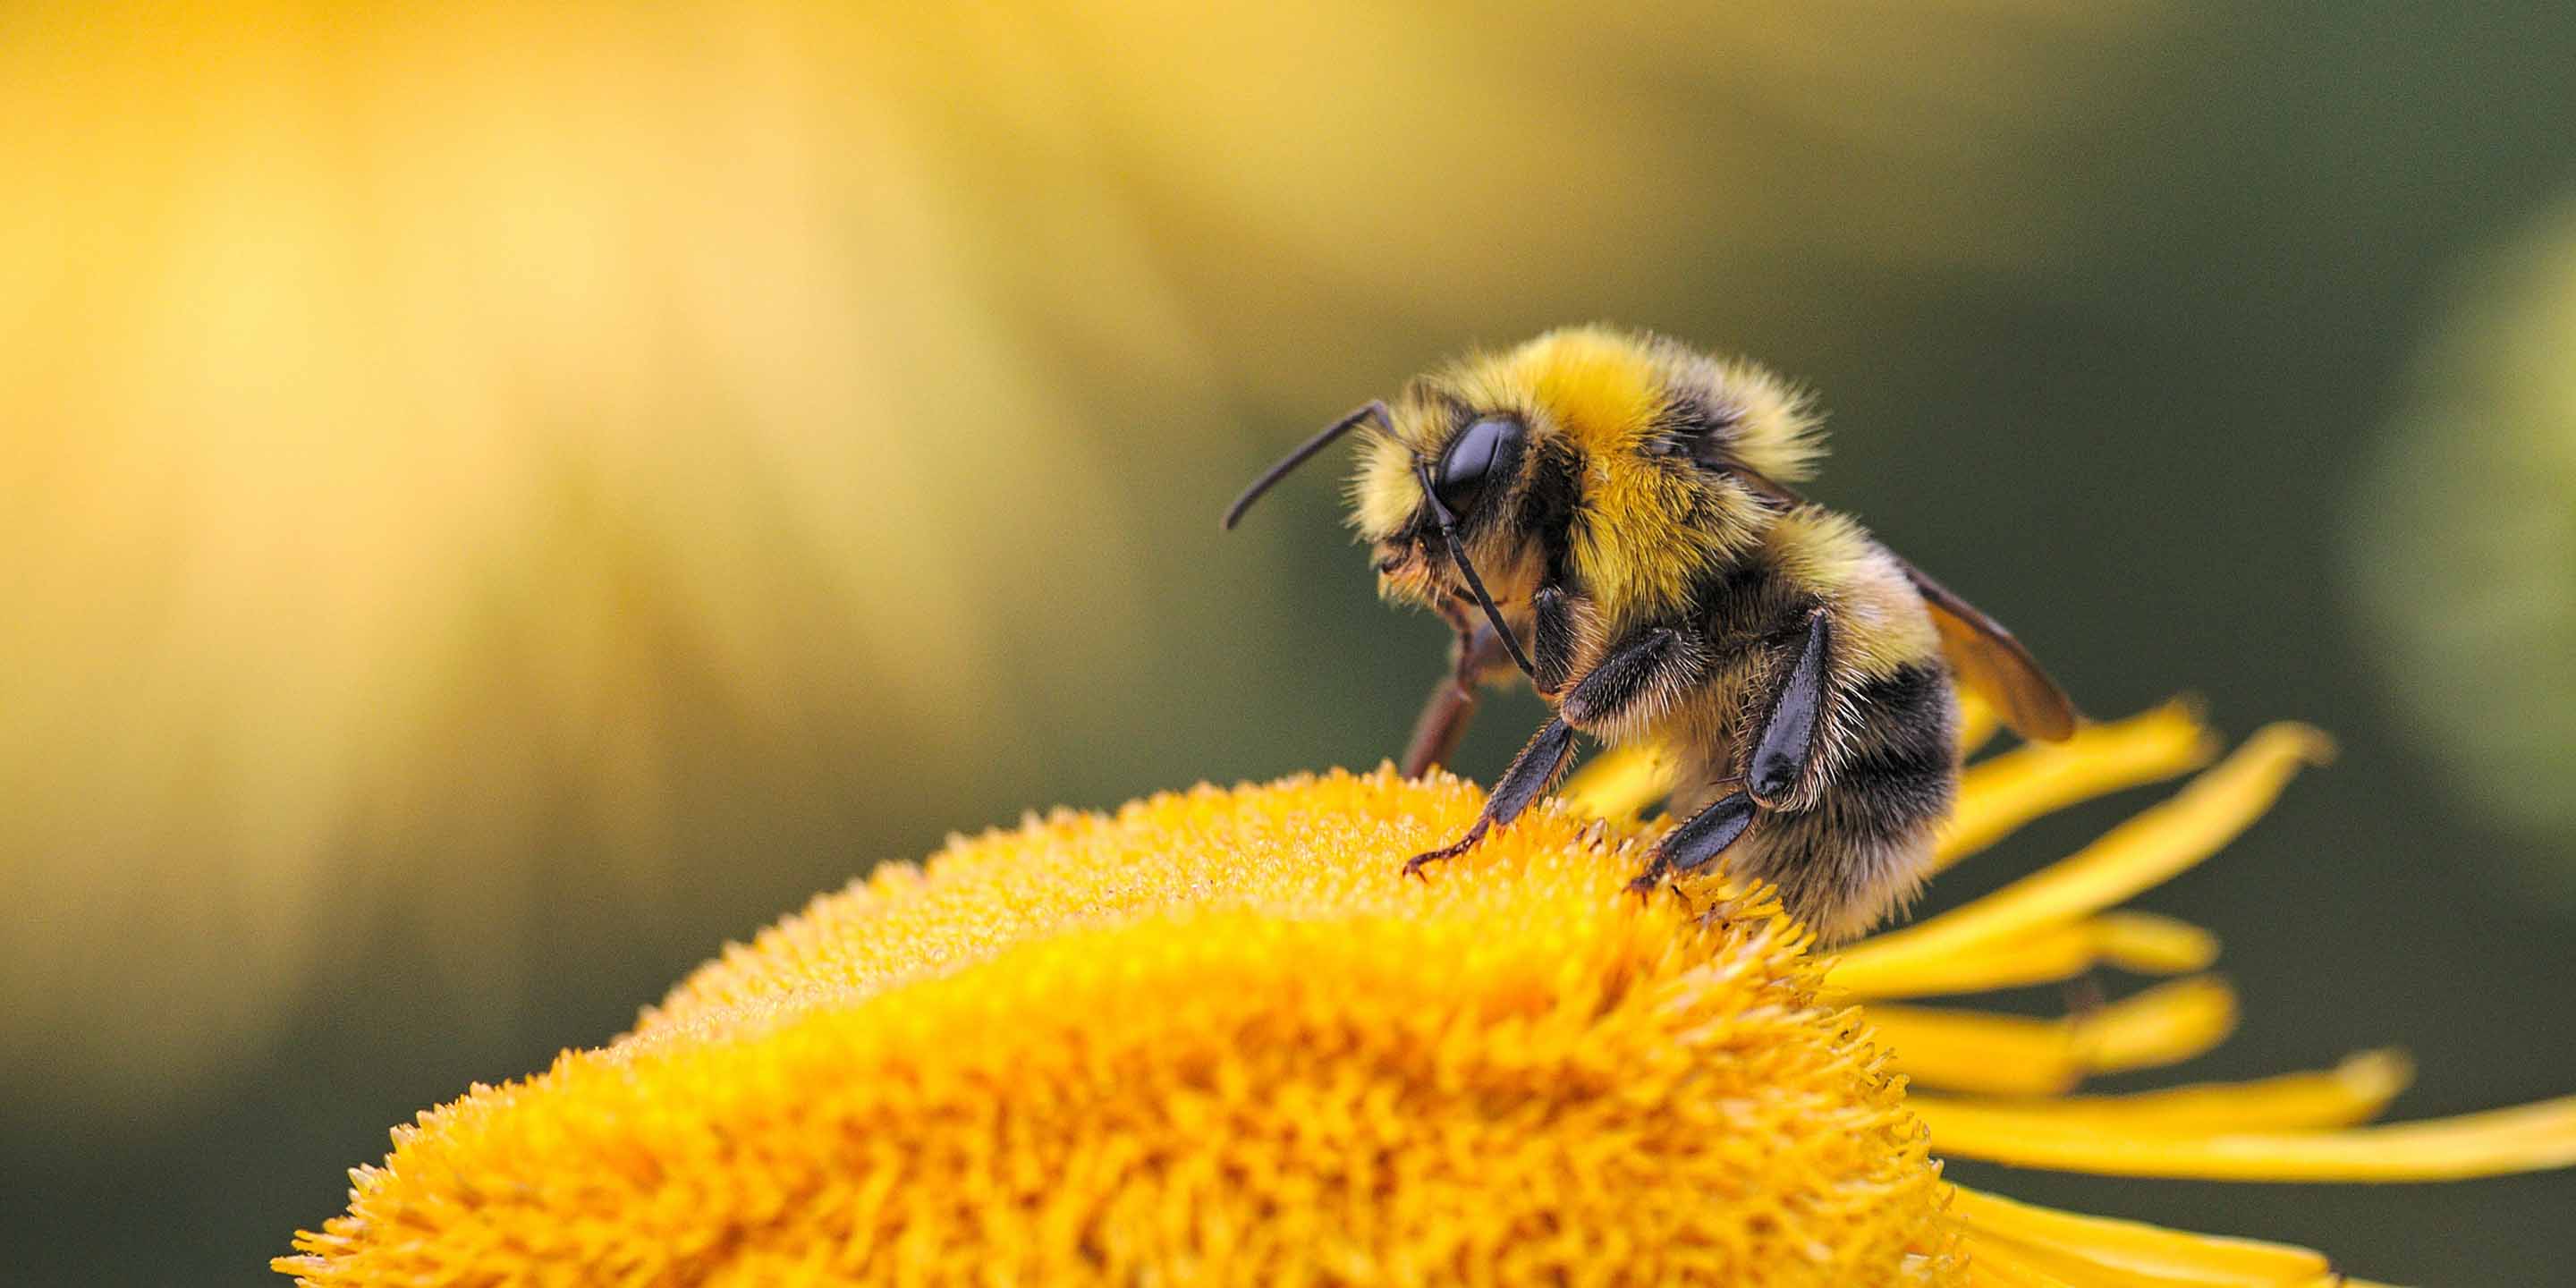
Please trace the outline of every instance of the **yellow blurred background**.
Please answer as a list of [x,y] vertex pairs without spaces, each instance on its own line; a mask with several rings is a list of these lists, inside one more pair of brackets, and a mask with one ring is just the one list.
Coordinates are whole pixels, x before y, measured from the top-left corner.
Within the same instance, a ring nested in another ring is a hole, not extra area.
[[[2299,910],[2273,979],[2324,987],[2323,953],[2376,955],[2393,1000],[2312,1021],[2323,1053],[2387,1039],[2424,1049],[2427,1097],[2490,1103],[2565,1089],[2509,1063],[2569,1049],[2564,1019],[2507,1033],[2445,990],[2575,976],[2571,904],[2529,905],[2438,860],[2491,845],[2483,799],[2424,781],[2455,745],[2406,711],[2413,667],[2373,670],[2399,631],[2323,585],[2404,536],[2341,520],[2368,445],[2405,400],[2386,376],[2434,330],[2444,274],[2576,186],[2559,55],[2576,52],[2576,20],[2542,5],[2474,27],[2396,11],[2013,0],[1622,8],[1079,5],[1014,0],[961,6],[10,6],[0,30],[0,791],[0,1159],[11,1260],[43,1282],[249,1281],[413,1109],[613,1034],[695,959],[872,864],[1035,808],[1388,755],[1440,659],[1437,627],[1378,609],[1320,473],[1222,543],[1211,519],[1241,479],[1313,425],[1460,347],[1603,317],[1760,355],[1817,384],[1838,415],[1824,492],[2017,625],[2100,713],[2197,686],[2239,723],[2297,714],[2343,731],[2357,754],[2238,871],[2173,893],[2268,931]],[[2404,1278],[2408,1225],[2361,1199],[2261,1196],[2262,1227]],[[2094,1206],[2231,1229],[2257,1204],[2178,1195]],[[2567,1232],[2498,1220],[2492,1267],[2570,1251]],[[2576,872],[2568,826],[2497,832],[2544,870]],[[1533,708],[1493,711],[1465,767],[1489,775]],[[2522,741],[2565,768],[2576,712],[2559,706]],[[2448,1192],[2565,1207],[2563,1177]],[[2423,929],[2413,880],[2459,907],[2456,943]]]

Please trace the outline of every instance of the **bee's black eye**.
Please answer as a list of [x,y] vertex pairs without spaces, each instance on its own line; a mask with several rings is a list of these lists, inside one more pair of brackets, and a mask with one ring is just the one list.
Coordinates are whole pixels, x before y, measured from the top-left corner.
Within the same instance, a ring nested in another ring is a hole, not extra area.
[[1517,461],[1525,431],[1519,421],[1507,418],[1479,419],[1457,435],[1442,456],[1434,482],[1435,494],[1442,505],[1454,513],[1462,513],[1477,498],[1489,476],[1508,476]]

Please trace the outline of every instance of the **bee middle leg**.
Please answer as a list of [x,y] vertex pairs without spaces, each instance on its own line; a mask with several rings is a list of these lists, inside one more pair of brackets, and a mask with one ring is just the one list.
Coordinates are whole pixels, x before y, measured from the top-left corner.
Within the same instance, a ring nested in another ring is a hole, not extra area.
[[1506,768],[1469,831],[1449,845],[1411,857],[1403,867],[1404,874],[1419,877],[1424,866],[1460,855],[1475,846],[1495,825],[1508,824],[1551,787],[1570,762],[1575,745],[1574,729],[1559,718],[1548,721]]

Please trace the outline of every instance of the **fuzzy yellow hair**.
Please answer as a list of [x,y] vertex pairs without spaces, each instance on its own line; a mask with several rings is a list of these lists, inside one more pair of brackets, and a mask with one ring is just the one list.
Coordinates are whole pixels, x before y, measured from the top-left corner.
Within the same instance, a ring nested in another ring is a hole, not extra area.
[[1595,325],[1557,329],[1500,354],[1475,354],[1410,386],[1394,407],[1394,434],[1369,445],[1353,483],[1354,521],[1364,537],[1377,540],[1404,529],[1423,503],[1414,462],[1435,457],[1455,427],[1455,409],[1514,415],[1528,426],[1534,446],[1558,438],[1584,460],[1585,515],[1573,533],[1573,568],[1611,629],[1674,608],[1704,571],[1756,542],[1770,517],[1750,494],[1657,458],[1685,411],[1719,428],[1715,451],[1752,471],[1785,483],[1806,479],[1823,451],[1817,419],[1805,394],[1755,363],[1718,360],[1664,338]]

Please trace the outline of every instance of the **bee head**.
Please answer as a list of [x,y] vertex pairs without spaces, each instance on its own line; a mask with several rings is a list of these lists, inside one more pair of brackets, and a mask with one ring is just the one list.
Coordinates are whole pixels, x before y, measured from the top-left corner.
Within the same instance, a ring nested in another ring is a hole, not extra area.
[[[1500,352],[1472,355],[1410,386],[1395,406],[1393,442],[1373,443],[1355,484],[1356,526],[1371,541],[1401,540],[1418,529],[1425,494],[1440,501],[1439,488],[1402,484],[1417,462],[1477,464],[1479,427],[1492,420],[1520,426],[1517,456],[1487,464],[1480,489],[1457,512],[1467,551],[1508,611],[1544,580],[1581,597],[1609,625],[1640,621],[1684,604],[1706,576],[1759,541],[1780,509],[1780,497],[1765,486],[1803,480],[1821,449],[1811,409],[1798,389],[1754,364],[1714,358],[1662,337],[1594,326],[1563,328]],[[1385,586],[1396,597],[1415,598],[1409,583]]]
[[1659,338],[1591,326],[1556,330],[1505,352],[1475,355],[1410,383],[1392,403],[1371,403],[1321,431],[1257,480],[1226,514],[1227,527],[1278,478],[1354,427],[1369,430],[1351,490],[1353,525],[1368,547],[1385,597],[1428,605],[1459,623],[1480,609],[1518,655],[1510,618],[1526,619],[1529,598],[1543,582],[1578,591],[1612,622],[1667,609],[1684,600],[1705,570],[1758,538],[1778,503],[1744,480],[1802,478],[1817,452],[1813,418],[1796,390],[1750,364],[1719,362]]
[[1352,484],[1353,524],[1370,547],[1383,592],[1390,597],[1429,603],[1473,597],[1454,547],[1503,602],[1525,595],[1534,570],[1523,568],[1529,535],[1518,518],[1538,448],[1530,420],[1513,408],[1475,406],[1419,380],[1407,389],[1391,413],[1392,430],[1367,446]]
[[1249,485],[1224,515],[1223,526],[1231,528],[1254,501],[1288,472],[1355,427],[1372,430],[1371,447],[1356,487],[1362,536],[1373,545],[1382,594],[1426,603],[1459,621],[1467,604],[1484,613],[1523,672],[1532,665],[1481,573],[1473,547],[1481,544],[1495,557],[1491,565],[1508,572],[1504,593],[1525,598],[1537,581],[1526,554],[1530,542],[1506,520],[1512,494],[1526,490],[1532,431],[1526,419],[1501,409],[1490,415],[1466,415],[1467,406],[1419,381],[1409,388],[1399,413],[1380,401],[1367,404],[1315,435]]

